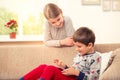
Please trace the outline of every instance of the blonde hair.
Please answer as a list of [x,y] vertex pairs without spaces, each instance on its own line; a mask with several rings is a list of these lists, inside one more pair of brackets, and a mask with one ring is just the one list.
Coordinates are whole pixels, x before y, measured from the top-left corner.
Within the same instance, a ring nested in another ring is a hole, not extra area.
[[46,19],[55,18],[61,13],[61,9],[56,5],[52,3],[47,4],[44,8],[44,15]]

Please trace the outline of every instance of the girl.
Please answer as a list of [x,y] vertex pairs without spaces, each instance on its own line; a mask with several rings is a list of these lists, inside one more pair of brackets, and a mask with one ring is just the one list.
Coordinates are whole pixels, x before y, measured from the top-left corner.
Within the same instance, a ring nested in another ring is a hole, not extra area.
[[47,20],[45,23],[45,30],[44,43],[48,46],[58,47],[65,46],[73,46],[73,40],[71,36],[72,36],[75,30],[74,30],[72,22],[70,18],[71,17],[65,16],[63,16],[62,10],[56,5],[52,3],[47,4],[44,8],[44,15]]

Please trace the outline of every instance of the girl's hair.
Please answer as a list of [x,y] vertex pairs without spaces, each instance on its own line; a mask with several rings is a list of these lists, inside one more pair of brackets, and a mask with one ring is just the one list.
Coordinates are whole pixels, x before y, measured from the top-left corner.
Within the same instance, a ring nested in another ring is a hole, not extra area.
[[52,3],[47,4],[44,8],[44,15],[46,18],[47,19],[51,18],[55,18],[61,13],[61,9],[56,5]]
[[90,29],[86,27],[81,27],[78,29],[77,30],[74,34],[73,37],[74,42],[80,42],[86,45],[87,47],[89,43],[92,43],[94,45],[95,40],[95,36],[94,32]]

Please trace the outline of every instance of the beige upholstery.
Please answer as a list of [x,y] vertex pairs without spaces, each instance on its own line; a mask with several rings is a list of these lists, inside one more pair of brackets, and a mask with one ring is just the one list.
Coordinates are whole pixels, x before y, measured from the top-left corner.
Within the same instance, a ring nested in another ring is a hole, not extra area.
[[[10,80],[15,79],[17,79],[21,77],[23,75],[39,65],[45,63],[49,64],[53,64],[53,60],[54,58],[58,58],[62,60],[67,64],[70,65],[72,64],[72,60],[74,56],[76,53],[75,49],[73,48],[75,47],[66,47],[60,48],[46,47],[44,44],[40,45],[35,45],[37,44],[33,45],[34,44],[30,45],[31,44],[23,45],[19,45],[15,44],[17,45],[1,45],[0,48],[0,80],[3,79],[8,79],[6,80],[12,79]],[[94,46],[97,51],[104,52],[117,49],[118,48],[120,48],[120,44],[98,44]],[[116,64],[119,65],[120,65],[120,64]]]
[[120,69],[119,71],[120,67],[120,48],[117,49],[113,51],[114,58],[111,65],[110,65],[100,77],[100,80],[120,80],[120,75],[119,77],[120,73]]

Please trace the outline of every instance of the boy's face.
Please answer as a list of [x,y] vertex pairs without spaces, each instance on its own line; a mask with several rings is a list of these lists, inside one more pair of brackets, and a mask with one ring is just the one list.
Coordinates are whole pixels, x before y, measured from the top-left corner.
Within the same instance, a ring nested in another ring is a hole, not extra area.
[[60,15],[55,18],[51,18],[47,20],[52,24],[52,25],[58,27],[56,28],[61,28],[63,25],[64,19],[62,13]]
[[80,42],[75,42],[74,44],[77,52],[78,51],[80,54],[82,56],[90,52],[91,48],[91,45],[86,46],[86,45]]

